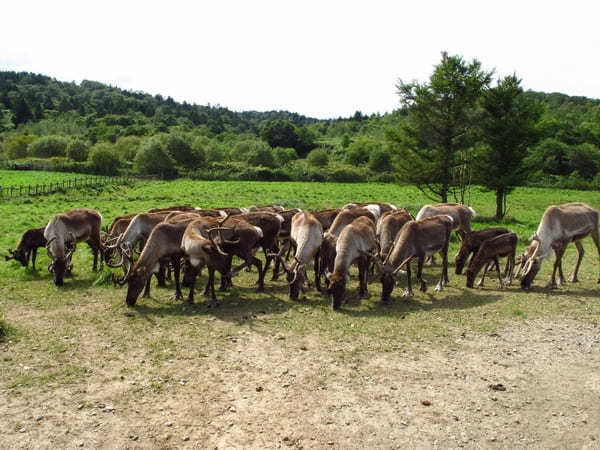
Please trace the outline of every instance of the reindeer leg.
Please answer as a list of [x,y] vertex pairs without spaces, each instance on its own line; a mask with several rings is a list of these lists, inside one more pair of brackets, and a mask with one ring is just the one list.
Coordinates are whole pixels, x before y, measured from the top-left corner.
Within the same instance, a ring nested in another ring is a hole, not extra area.
[[579,281],[577,276],[580,265],[584,255],[584,250],[583,246],[580,241],[575,241],[575,245],[578,251],[578,257],[573,273],[569,279],[569,283],[570,282],[574,283]]
[[446,243],[444,247],[440,253],[442,257],[442,271],[440,279],[437,286],[436,285],[435,291],[439,291],[443,290],[443,287],[448,284],[449,280],[448,275],[448,268],[447,270],[448,263],[447,254],[449,242],[449,235],[446,241]]
[[37,252],[37,248],[33,248],[31,253],[32,267],[34,271],[36,271],[35,262],[36,262]]
[[507,285],[511,285],[513,278],[513,274],[515,266],[515,253],[512,253],[508,256],[505,271],[505,282]]
[[[596,227],[590,234],[595,245],[597,249],[598,255],[599,265],[600,263],[600,239],[597,227],[597,224]],[[597,280],[597,283],[600,284],[600,274]]]
[[264,292],[264,277],[265,273],[262,269],[262,262],[257,258],[253,256],[251,256],[249,261],[250,265],[255,265],[257,268],[259,275],[259,277],[257,283],[258,284],[257,291],[260,292]]
[[359,259],[358,265],[359,269],[359,295],[360,299],[368,298],[368,291],[367,286],[369,267],[369,263],[370,261],[364,256]]
[[198,273],[195,268],[192,268],[193,272],[194,272],[189,281],[189,289],[190,289],[188,297],[185,303],[189,304],[193,304],[194,302],[194,291],[196,283],[197,275]]
[[553,289],[557,287],[556,280],[556,273],[561,263],[561,260],[565,250],[565,245],[561,245],[554,248],[556,255],[552,273],[549,283],[545,286],[550,289]]
[[481,279],[478,281],[477,286],[478,287],[484,287],[485,277],[491,268],[491,267],[493,263],[494,262],[490,261],[488,262],[487,262],[484,268]]
[[183,295],[181,290],[180,279],[180,268],[181,264],[179,255],[170,259],[173,266],[174,277],[175,279],[176,291],[174,297],[175,300],[179,300],[183,298]]
[[500,289],[504,289],[504,285],[500,268],[499,260],[497,256],[495,256],[494,259],[494,265],[496,269],[499,281],[499,287]]
[[147,280],[144,291],[142,298],[150,298],[150,285],[152,277],[150,275]]
[[427,284],[425,280],[422,277],[422,272],[424,260],[424,256],[419,256],[418,260],[417,275],[417,279],[420,283],[420,289],[422,292],[426,292],[427,288]]
[[319,259],[318,252],[314,257],[314,272],[315,286],[317,291],[321,293],[322,289],[320,282],[319,270]]
[[[210,295],[210,300],[209,307],[211,308],[215,308],[219,306],[216,296],[214,287],[215,269],[210,267],[209,268],[209,277]],[[222,275],[221,273],[222,277],[223,279],[223,273]]]
[[[411,275],[411,269],[410,260],[406,265],[407,284],[407,288],[403,294],[403,297],[406,298],[412,297],[413,295]],[[420,258],[419,261],[422,261]],[[421,263],[421,267],[422,266],[422,262]]]

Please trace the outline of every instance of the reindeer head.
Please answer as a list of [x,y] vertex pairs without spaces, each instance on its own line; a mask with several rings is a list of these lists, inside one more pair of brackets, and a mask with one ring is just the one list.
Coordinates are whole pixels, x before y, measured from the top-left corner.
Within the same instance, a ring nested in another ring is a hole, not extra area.
[[345,288],[348,276],[335,273],[328,273],[327,277],[329,281],[329,286],[327,292],[332,298],[332,305],[334,310],[339,310],[344,302]]
[[62,286],[64,283],[64,277],[67,272],[71,270],[72,266],[72,255],[76,248],[76,240],[73,234],[69,232],[64,242],[64,254],[55,255],[52,250],[52,243],[58,238],[55,236],[49,239],[46,244],[47,253],[52,261],[48,268],[49,271],[54,273],[54,281],[56,286]]
[[295,264],[291,270],[287,269],[284,264],[283,266],[287,273],[286,277],[289,285],[289,295],[290,299],[294,300],[298,300],[299,295],[300,291],[303,286],[306,279],[305,265],[300,263],[300,261],[296,259]]
[[525,253],[520,256],[520,267],[518,273],[519,275],[522,269],[525,269],[521,277],[521,289],[530,289],[535,278],[541,267],[541,263],[542,259],[539,255],[540,243],[535,232],[531,239],[532,243]]
[[142,291],[145,285],[149,275],[144,267],[138,267],[133,269],[131,273],[127,279],[128,287],[126,298],[126,304],[129,306],[135,306],[137,299]]
[[17,250],[8,249],[8,252],[12,255],[10,256],[5,256],[5,260],[8,261],[13,259],[19,261],[22,265],[26,267],[28,265],[30,253],[20,248],[15,249]]

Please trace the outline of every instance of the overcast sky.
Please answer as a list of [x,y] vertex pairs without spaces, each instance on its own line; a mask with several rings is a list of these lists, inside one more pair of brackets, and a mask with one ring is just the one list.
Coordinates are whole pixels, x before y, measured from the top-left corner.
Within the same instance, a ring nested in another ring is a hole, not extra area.
[[63,81],[95,80],[129,90],[143,91],[197,104],[219,104],[234,110],[287,110],[318,118],[351,116],[357,109],[367,114],[388,112],[399,106],[395,85],[398,79],[426,81],[444,50],[470,60],[477,57],[485,68],[502,76],[516,72],[525,89],[600,98],[600,1],[585,1],[483,1],[366,1],[288,0],[204,1],[39,1],[3,1],[0,25],[0,70],[39,72]]

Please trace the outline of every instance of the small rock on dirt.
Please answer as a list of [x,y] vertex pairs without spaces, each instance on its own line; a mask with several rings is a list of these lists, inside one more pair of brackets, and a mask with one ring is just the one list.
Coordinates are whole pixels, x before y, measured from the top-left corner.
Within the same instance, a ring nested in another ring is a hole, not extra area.
[[427,406],[431,406],[431,401],[427,400],[422,400],[421,403],[422,405]]

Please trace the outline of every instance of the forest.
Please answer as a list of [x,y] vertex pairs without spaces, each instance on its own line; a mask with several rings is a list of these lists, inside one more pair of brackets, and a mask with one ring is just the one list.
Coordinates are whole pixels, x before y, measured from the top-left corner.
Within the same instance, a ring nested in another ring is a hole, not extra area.
[[[351,117],[320,120],[285,111],[235,112],[223,106],[180,103],[169,97],[125,90],[93,81],[63,82],[44,75],[0,71],[0,166],[11,169],[31,169],[103,174],[129,173],[154,174],[164,177],[186,176],[195,179],[288,181],[395,182],[413,184],[434,199],[463,201],[471,184],[479,184],[498,193],[498,216],[503,215],[507,193],[516,185],[551,186],[580,189],[600,189],[600,100],[554,93],[524,91],[516,74],[499,79],[494,87],[492,73],[483,71],[480,63],[442,53],[442,59],[426,83],[397,81],[398,109],[390,113],[368,116],[358,111]],[[500,187],[489,182],[489,178],[501,178]],[[501,177],[489,176],[503,171],[508,175]]]

